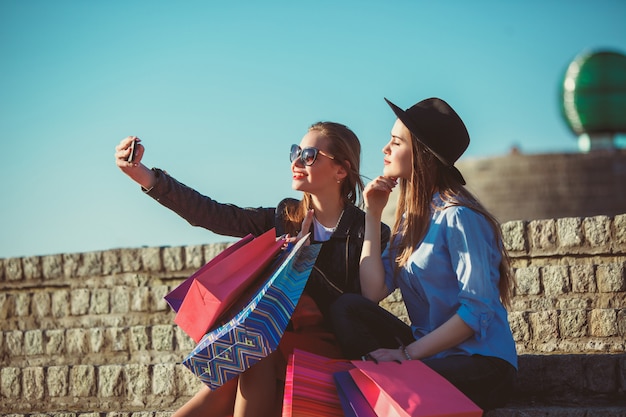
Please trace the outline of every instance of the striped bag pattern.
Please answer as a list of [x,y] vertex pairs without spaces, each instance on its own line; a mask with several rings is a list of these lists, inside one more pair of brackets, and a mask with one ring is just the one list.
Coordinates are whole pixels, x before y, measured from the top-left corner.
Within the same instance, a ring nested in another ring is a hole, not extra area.
[[219,387],[234,377],[240,374],[276,349],[305,286],[320,249],[320,244],[304,246],[305,239],[301,239],[278,266],[270,269],[271,276],[243,308],[235,307],[239,312],[230,320],[206,334],[182,363],[212,389]]
[[353,364],[346,360],[333,359],[296,349],[289,359],[286,376],[282,413],[282,417],[343,417],[344,415],[334,380],[333,374],[338,372],[347,371],[354,368]]

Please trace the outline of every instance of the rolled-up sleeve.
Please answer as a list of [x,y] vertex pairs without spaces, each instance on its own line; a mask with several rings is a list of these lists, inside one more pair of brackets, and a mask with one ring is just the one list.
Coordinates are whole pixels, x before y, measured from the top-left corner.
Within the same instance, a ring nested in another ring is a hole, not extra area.
[[494,316],[494,300],[499,300],[498,288],[499,272],[495,266],[499,265],[500,254],[491,225],[483,215],[465,207],[455,207],[448,216],[447,239],[452,265],[456,265],[455,270],[458,281],[460,306],[456,313],[474,330],[478,339],[485,337],[486,331]]

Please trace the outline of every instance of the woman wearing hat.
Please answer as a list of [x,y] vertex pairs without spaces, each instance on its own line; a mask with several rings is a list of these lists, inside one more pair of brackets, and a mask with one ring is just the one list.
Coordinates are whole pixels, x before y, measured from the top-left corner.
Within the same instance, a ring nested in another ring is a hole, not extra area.
[[[509,303],[512,280],[508,259],[498,222],[464,186],[465,180],[454,164],[469,145],[469,136],[463,121],[444,100],[429,97],[405,111],[387,100],[397,119],[391,131],[391,138],[384,148],[384,173],[367,185],[364,191],[366,210],[365,240],[360,265],[362,295],[345,294],[334,304],[332,314],[335,331],[345,354],[350,358],[368,358],[379,361],[419,359],[446,378],[483,409],[495,408],[505,402],[514,382],[517,366],[516,348],[508,322],[505,306]],[[399,184],[399,196],[390,245],[381,258],[375,248],[380,247],[381,239],[377,225],[393,188]],[[396,289],[400,289],[411,323],[407,325],[376,304]]]
[[[361,147],[357,136],[346,126],[331,122],[320,122],[311,126],[298,145],[291,145],[290,155],[293,189],[303,192],[303,200],[285,199],[275,208],[244,208],[217,202],[182,184],[161,170],[148,168],[140,162],[145,149],[134,136],[126,137],[116,148],[116,164],[126,174],[141,186],[147,194],[191,223],[222,235],[241,237],[250,234],[257,236],[275,227],[277,235],[301,236],[311,231],[311,241],[323,244],[302,297],[291,319],[291,331],[286,332],[279,347],[284,356],[295,347],[327,356],[340,357],[341,353],[332,333],[328,313],[330,304],[344,292],[360,293],[359,263],[364,233],[365,213],[357,207],[363,187],[359,172]],[[173,416],[279,416],[282,399],[279,380],[284,379],[284,358],[276,352],[214,392],[204,387]],[[390,231],[386,225],[379,223],[380,242],[379,255],[387,244]],[[134,147],[135,157],[129,160]]]

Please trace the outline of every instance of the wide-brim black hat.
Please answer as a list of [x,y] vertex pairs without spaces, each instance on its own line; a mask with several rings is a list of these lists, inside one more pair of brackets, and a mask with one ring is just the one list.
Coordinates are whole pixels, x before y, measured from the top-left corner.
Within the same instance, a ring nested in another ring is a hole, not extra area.
[[413,135],[435,155],[449,169],[464,186],[466,183],[461,173],[454,164],[468,147],[470,140],[465,124],[451,106],[443,100],[438,98],[429,98],[421,101],[404,111],[386,98],[385,100],[397,116]]

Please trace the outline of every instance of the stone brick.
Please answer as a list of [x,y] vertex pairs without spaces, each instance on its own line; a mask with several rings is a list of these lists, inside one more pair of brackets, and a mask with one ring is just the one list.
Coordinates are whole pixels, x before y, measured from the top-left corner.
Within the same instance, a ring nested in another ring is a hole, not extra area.
[[39,318],[51,316],[51,303],[50,294],[47,292],[36,292],[32,295],[31,306],[32,315]]
[[23,270],[21,260],[21,258],[8,258],[4,260],[5,279],[8,281],[18,281],[23,279]]
[[122,263],[121,259],[120,250],[110,250],[102,252],[102,271],[103,275],[111,275],[122,272]]
[[60,278],[63,276],[63,259],[62,255],[58,254],[56,255],[49,255],[41,257],[42,269],[42,275],[45,280],[50,280]]
[[541,293],[540,271],[538,267],[528,267],[524,268],[518,268],[514,270],[515,282],[515,290],[517,295],[536,295]]
[[52,293],[51,301],[52,315],[55,318],[61,318],[66,317],[70,315],[70,308],[71,304],[70,297],[70,290],[57,290]]
[[90,365],[76,365],[70,368],[69,381],[69,391],[71,396],[78,397],[88,397],[94,395],[95,391],[96,383],[95,368]]
[[175,382],[177,391],[179,396],[192,396],[196,394],[204,385],[199,378],[183,365],[177,365],[175,371]]
[[167,247],[162,249],[163,263],[164,269],[167,271],[181,271],[184,267],[183,252],[181,247]]
[[105,332],[103,328],[92,328],[87,330],[87,335],[89,347],[91,352],[98,353],[103,352],[106,346],[106,339]]
[[541,268],[541,273],[544,290],[546,295],[558,295],[567,293],[571,291],[571,286],[568,273],[569,271],[567,266],[547,266]]
[[178,326],[174,326],[174,330],[176,343],[176,349],[181,351],[188,352],[194,349],[196,345],[195,341],[189,336]]
[[24,332],[24,351],[25,355],[39,355],[44,353],[43,339],[43,335],[42,331],[37,329],[38,330],[29,330]]
[[55,356],[64,354],[65,352],[66,341],[65,340],[65,329],[53,329],[51,330],[47,330],[44,332],[45,346],[45,351],[46,355],[51,356]]
[[51,397],[63,397],[68,395],[68,388],[69,368],[66,366],[51,366],[47,368],[47,372],[46,383],[48,395]]
[[558,330],[558,318],[555,311],[540,311],[529,313],[529,323],[531,324],[532,338],[534,340],[545,342],[555,340],[559,337]]
[[110,309],[109,306],[109,300],[110,294],[109,289],[105,288],[97,288],[92,291],[91,296],[89,311],[90,314],[108,314]]
[[13,294],[5,292],[0,292],[0,319],[5,320],[15,315],[15,297]]
[[127,351],[128,347],[128,329],[120,328],[106,328],[107,336],[107,342],[111,347],[112,352],[120,352]]
[[170,311],[170,308],[164,298],[169,292],[169,286],[165,285],[159,285],[151,287],[151,298],[152,296],[151,307],[152,305],[151,311]]
[[82,277],[91,277],[98,276],[102,275],[102,252],[98,251],[92,252],[82,253],[77,271],[77,276]]
[[586,240],[593,248],[602,247],[610,247],[610,230],[611,224],[609,216],[596,216],[594,217],[588,217],[583,220],[583,228]]
[[174,344],[174,334],[172,325],[154,325],[151,330],[152,338],[152,346],[154,350],[161,351],[169,351],[173,350]]
[[[617,325],[618,335],[622,337],[622,338],[626,338],[626,308],[624,309],[620,309],[617,314]],[[623,375],[626,377],[626,374]]]
[[151,386],[150,373],[150,366],[145,364],[129,364],[124,367],[125,379],[127,382],[128,395],[129,399],[138,398],[142,399],[150,393]]
[[21,372],[19,368],[13,367],[0,367],[0,392],[3,398],[19,398],[21,395]]
[[510,312],[508,318],[509,323],[515,342],[523,342],[530,341],[531,337],[530,328],[529,323],[526,321],[525,314],[521,312]]
[[559,246],[566,248],[575,248],[580,246],[584,239],[582,229],[582,218],[571,218],[565,218],[557,219],[557,235]]
[[626,249],[626,214],[623,214],[614,216],[613,225],[614,235],[613,243],[615,248],[617,249],[621,248],[622,250]]
[[219,254],[228,247],[229,243],[215,243],[217,244],[205,245],[203,246],[204,250],[204,254],[205,262],[209,261]]
[[531,244],[531,251],[537,251],[542,252],[546,250],[553,251],[556,247],[556,223],[554,219],[547,219],[545,220],[534,220],[528,223],[529,236]]
[[616,322],[617,315],[615,310],[611,309],[595,309],[591,311],[590,322],[590,336],[604,337],[615,336],[617,333],[617,320]]
[[593,265],[571,265],[569,271],[572,287],[572,291],[576,293],[595,293],[597,290],[594,267]]
[[158,247],[151,247],[149,248],[142,248],[141,253],[141,259],[144,267],[143,268],[144,271],[160,271],[164,268],[162,267],[161,254],[161,249]]
[[131,311],[140,312],[145,312],[150,311],[150,289],[147,287],[137,287],[133,289],[131,296]]
[[183,248],[184,252],[185,265],[185,269],[189,269],[196,270],[200,268],[205,264],[204,259],[204,253],[202,245],[190,245]]
[[596,276],[599,292],[604,293],[619,292],[626,291],[626,282],[625,263],[608,263],[606,264],[598,265],[596,272]]
[[142,267],[141,256],[139,249],[125,249],[121,251],[122,272],[133,272],[140,271]]
[[511,252],[526,252],[527,250],[526,238],[525,229],[525,223],[522,221],[511,221],[504,223],[501,227],[503,235],[503,241],[506,249]]
[[110,301],[111,305],[111,313],[116,314],[124,314],[130,312],[130,301],[129,288],[124,286],[115,286],[111,291],[111,297]]
[[88,353],[86,337],[86,329],[78,328],[72,329],[67,329],[65,334],[66,342],[66,353],[70,355],[75,355],[79,357],[84,355]]
[[45,383],[44,370],[42,367],[25,367],[22,372],[22,394],[25,398],[42,400],[44,394],[44,387]]
[[85,288],[80,288],[72,290],[71,295],[70,308],[71,315],[75,316],[86,315],[89,309],[90,299],[90,290]]
[[570,338],[583,337],[587,335],[587,312],[584,310],[562,310],[559,315],[559,332],[561,337]]
[[42,278],[42,269],[40,257],[36,256],[32,256],[30,257],[26,257],[22,258],[23,273],[26,280],[37,280]]
[[123,370],[123,367],[119,365],[103,365],[98,368],[98,393],[100,397],[119,397],[123,395],[126,389]]
[[81,254],[77,253],[71,254],[62,254],[63,260],[63,273],[66,278],[76,277],[79,266]]
[[176,395],[176,390],[175,381],[173,377],[175,370],[175,364],[154,364],[152,370],[152,394],[157,395]]
[[15,317],[28,317],[30,314],[31,294],[27,292],[24,292],[15,294]]
[[129,339],[130,337],[130,346],[131,350],[136,351],[143,351],[150,350],[150,339],[148,333],[148,329],[144,326],[134,326],[130,328]]
[[24,339],[23,331],[15,330],[13,331],[9,331],[4,333],[4,340],[5,350],[10,356],[20,356],[24,355],[23,347]]

